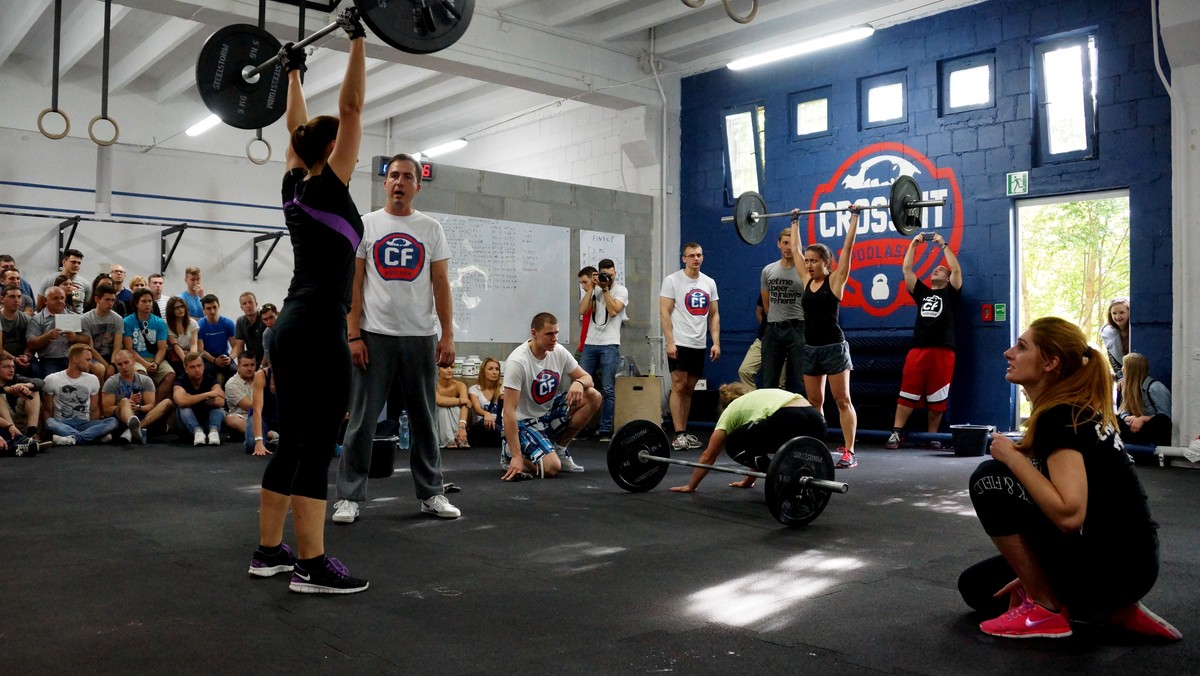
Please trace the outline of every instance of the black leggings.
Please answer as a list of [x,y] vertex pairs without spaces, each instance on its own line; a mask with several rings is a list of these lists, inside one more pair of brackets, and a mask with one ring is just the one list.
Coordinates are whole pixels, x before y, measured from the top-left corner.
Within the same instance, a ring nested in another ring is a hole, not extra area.
[[334,452],[340,426],[347,410],[350,388],[351,361],[346,336],[345,316],[337,311],[335,305],[315,303],[302,299],[293,299],[286,303],[272,331],[270,350],[277,395],[280,440],[278,448],[271,458],[264,473],[262,487],[276,493],[322,500],[327,498],[328,468]]
[[1133,432],[1125,419],[1118,419],[1120,435],[1124,443],[1147,445],[1170,445],[1171,421],[1167,415],[1159,413],[1155,415],[1140,428],[1138,432]]
[[822,415],[810,406],[791,406],[781,408],[766,418],[738,428],[729,433],[725,446],[727,454],[739,464],[760,472],[767,472],[772,455],[785,443],[796,436],[809,436],[823,442],[828,428]]
[[[1008,467],[996,460],[986,460],[973,473],[969,486],[972,502],[985,532],[994,537],[1022,535],[1046,573],[1055,592],[1073,612],[1110,612],[1138,601],[1154,586],[1159,570],[1158,538],[1154,530],[1116,536],[1105,533],[1063,533],[1037,507]],[[996,556],[968,568],[959,578],[959,590],[968,605],[981,612],[998,615],[1008,608],[1008,598],[995,599],[991,596],[1017,577],[1003,557]]]

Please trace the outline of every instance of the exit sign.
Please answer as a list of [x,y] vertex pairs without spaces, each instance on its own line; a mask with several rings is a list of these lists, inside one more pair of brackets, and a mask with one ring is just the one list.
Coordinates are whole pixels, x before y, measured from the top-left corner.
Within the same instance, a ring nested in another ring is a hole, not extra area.
[[1029,182],[1028,171],[1014,172],[1006,174],[1007,180],[1007,185],[1006,196],[1015,196],[1028,194],[1029,188]]

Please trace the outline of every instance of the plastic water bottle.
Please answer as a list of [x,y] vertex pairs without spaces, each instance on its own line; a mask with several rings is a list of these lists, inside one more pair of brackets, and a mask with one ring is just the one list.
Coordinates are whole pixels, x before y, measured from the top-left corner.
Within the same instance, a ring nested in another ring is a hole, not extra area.
[[407,451],[410,447],[410,431],[409,418],[406,410],[403,410],[399,419],[399,449]]

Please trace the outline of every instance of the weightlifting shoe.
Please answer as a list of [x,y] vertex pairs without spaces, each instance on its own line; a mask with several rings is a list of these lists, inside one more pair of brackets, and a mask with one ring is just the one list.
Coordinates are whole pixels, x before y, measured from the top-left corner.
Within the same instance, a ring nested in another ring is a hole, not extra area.
[[1009,638],[1064,638],[1072,635],[1072,630],[1064,613],[1051,611],[1026,598],[1022,603],[999,617],[979,624],[981,631],[990,635]]
[[893,450],[898,449],[900,444],[901,440],[900,434],[896,432],[892,432],[887,441],[885,445],[885,449]]
[[848,450],[843,447],[839,447],[837,451],[841,452],[841,458],[835,463],[835,468],[840,469],[848,469],[856,467],[858,465],[854,452]]
[[430,514],[441,518],[450,519],[457,519],[461,514],[460,510],[452,505],[444,495],[435,495],[428,499],[420,500],[420,511],[425,514]]

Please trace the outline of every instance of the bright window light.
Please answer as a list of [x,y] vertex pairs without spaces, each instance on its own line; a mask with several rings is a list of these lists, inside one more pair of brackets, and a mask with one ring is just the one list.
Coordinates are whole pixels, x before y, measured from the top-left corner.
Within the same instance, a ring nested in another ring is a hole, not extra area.
[[469,143],[464,139],[459,138],[422,151],[418,154],[423,157],[433,157],[454,151],[466,146]]
[[1048,52],[1042,57],[1045,71],[1047,110],[1049,121],[1050,152],[1054,154],[1087,149],[1087,131],[1084,110],[1083,54],[1081,44]]
[[958,70],[951,73],[949,81],[950,104],[952,108],[990,104],[991,93],[990,80],[990,65],[981,65],[975,67]]
[[213,114],[205,118],[186,130],[186,135],[192,137],[198,136],[221,123],[221,119],[217,115]]
[[828,130],[828,99],[823,98],[797,103],[797,135],[804,135],[820,133]]
[[814,39],[804,41],[785,47],[730,62],[727,67],[732,70],[740,70],[750,68],[855,41],[867,38],[874,33],[874,28],[870,26],[860,26]]
[[901,118],[904,114],[904,87],[903,83],[899,82],[872,88],[868,91],[868,122],[874,123]]

